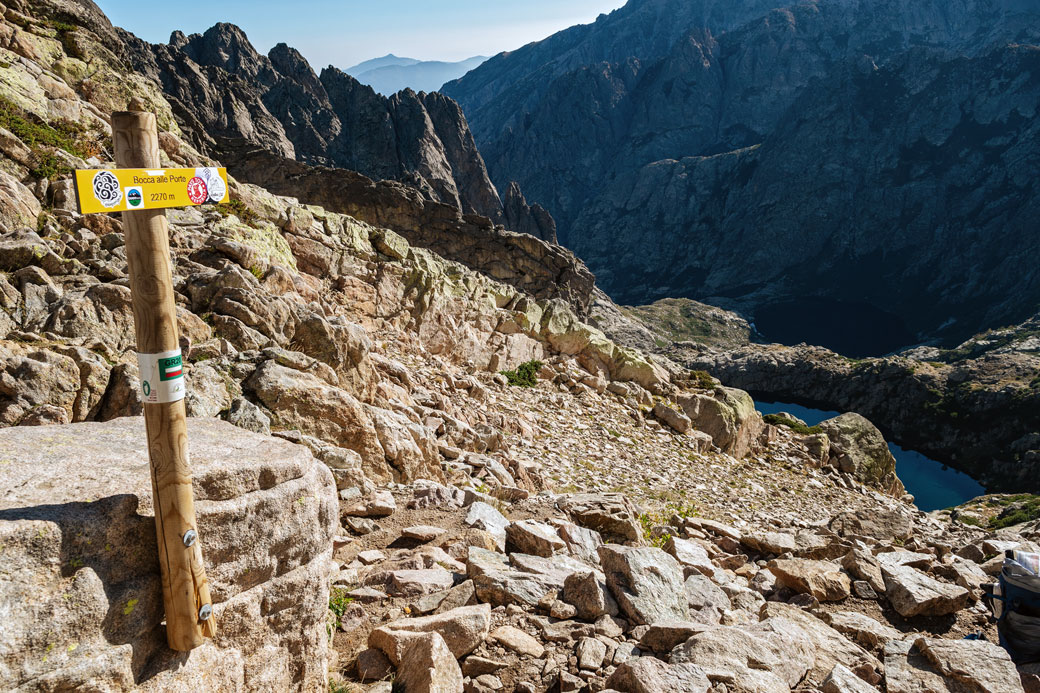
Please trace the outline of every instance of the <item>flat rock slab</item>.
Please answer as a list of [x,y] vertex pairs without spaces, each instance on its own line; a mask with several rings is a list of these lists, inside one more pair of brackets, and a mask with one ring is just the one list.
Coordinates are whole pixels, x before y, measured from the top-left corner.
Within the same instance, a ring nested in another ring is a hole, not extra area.
[[506,529],[507,547],[512,551],[544,557],[549,557],[556,553],[566,549],[566,545],[557,532],[555,528],[547,524],[530,520],[522,520],[510,524]]
[[700,574],[709,576],[713,575],[716,569],[704,547],[692,541],[670,536],[664,546],[664,550],[675,558],[683,568],[685,578],[695,574]]
[[506,648],[520,654],[536,658],[541,657],[544,653],[544,648],[538,640],[521,630],[512,626],[504,625],[490,633],[490,638]]
[[823,693],[876,693],[876,689],[857,677],[855,673],[841,664],[836,664],[819,689]]
[[908,566],[916,568],[926,569],[936,560],[934,555],[904,550],[885,552],[876,555],[876,559],[882,568],[888,568],[902,566]]
[[857,669],[865,664],[872,670],[881,670],[881,664],[878,659],[838,631],[809,613],[789,604],[774,602],[768,602],[760,609],[759,618],[790,622],[797,625],[801,632],[807,639],[815,653],[812,666],[806,678],[815,683],[821,683],[837,663],[852,669]]
[[815,647],[805,632],[790,620],[770,618],[753,625],[742,628],[719,626],[695,634],[688,640],[674,649],[669,658],[671,664],[687,663],[702,668],[710,679],[740,685],[732,690],[742,693],[789,693],[812,668],[816,657]]
[[892,640],[887,643],[885,649],[886,684],[888,693],[960,693],[964,691],[984,691],[988,693],[1025,693],[1017,671],[1007,652],[997,645],[983,641],[953,640],[912,637],[905,640]]
[[827,561],[820,561],[808,559],[793,558],[770,561],[768,568],[776,577],[779,584],[801,594],[810,594],[820,601],[839,601],[851,595],[851,580],[837,565]]
[[649,547],[626,547],[608,544],[600,547],[599,554],[608,586],[624,615],[637,624],[647,624],[666,619],[686,620],[689,614],[682,569],[674,558],[660,549]]
[[882,648],[888,640],[897,639],[903,637],[901,632],[864,614],[856,612],[843,611],[825,614],[825,619],[831,627],[840,632],[850,639],[867,648]]
[[506,529],[510,521],[504,517],[497,509],[490,505],[478,500],[471,505],[464,520],[465,524],[469,527],[486,531],[494,538],[498,549],[504,552],[506,539]]
[[392,495],[389,491],[376,491],[372,496],[367,499],[361,500],[343,512],[346,515],[360,517],[386,517],[392,515],[396,508],[396,503]]
[[429,569],[408,569],[392,571],[388,574],[390,586],[387,592],[394,596],[421,596],[448,589],[454,585],[453,574],[439,567]]
[[622,542],[640,542],[642,538],[641,527],[638,520],[638,511],[626,497],[620,494],[610,493],[606,494],[575,494],[563,496],[557,504],[565,512],[569,514],[575,523],[582,527],[597,531],[607,539]]
[[395,663],[401,662],[406,645],[406,637],[402,637],[399,633],[437,632],[457,660],[470,653],[487,638],[491,621],[491,606],[485,604],[457,608],[440,614],[415,618],[399,619],[373,630],[369,638],[369,646],[379,648]]
[[840,548],[836,547],[832,539],[808,531],[801,531],[794,534],[778,532],[759,532],[744,534],[742,541],[744,545],[761,554],[773,554],[778,555],[790,553],[799,558],[831,558],[836,551],[840,554]]
[[607,688],[625,693],[706,693],[711,687],[711,683],[705,671],[695,664],[689,663],[669,664],[652,657],[639,657],[623,662],[606,681]]
[[663,620],[650,625],[649,629],[644,633],[639,642],[640,648],[659,653],[668,653],[676,646],[684,642],[694,634],[707,630],[709,626],[697,622],[673,620]]
[[[166,649],[150,475],[143,418],[131,417],[105,422],[0,429],[0,462],[4,483],[0,498],[0,544],[5,545],[0,601],[4,606],[4,667],[0,672],[0,689],[11,690],[43,676],[57,689],[129,690],[136,685],[147,691],[233,690],[241,686],[292,691],[316,690],[324,685],[329,650],[325,624],[329,592],[332,538],[337,528],[338,503],[333,475],[302,446],[250,432],[215,419],[188,419],[188,445],[201,544],[220,634],[184,659]],[[40,624],[46,622],[50,636],[39,638]],[[145,671],[158,672],[142,681]]]
[[402,530],[402,536],[408,539],[424,542],[431,541],[441,536],[448,531],[439,527],[425,525],[407,527]]
[[882,570],[886,585],[886,595],[893,608],[904,618],[908,618],[919,615],[938,616],[954,613],[966,607],[971,593],[963,587],[939,581],[908,565],[884,566]]

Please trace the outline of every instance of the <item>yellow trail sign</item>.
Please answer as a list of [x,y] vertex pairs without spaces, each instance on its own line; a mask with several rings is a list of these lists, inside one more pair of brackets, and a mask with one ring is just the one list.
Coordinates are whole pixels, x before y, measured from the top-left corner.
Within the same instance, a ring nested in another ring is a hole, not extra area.
[[81,214],[90,214],[176,207],[225,202],[229,199],[226,168],[204,167],[198,168],[155,169],[115,169],[75,170],[77,197]]

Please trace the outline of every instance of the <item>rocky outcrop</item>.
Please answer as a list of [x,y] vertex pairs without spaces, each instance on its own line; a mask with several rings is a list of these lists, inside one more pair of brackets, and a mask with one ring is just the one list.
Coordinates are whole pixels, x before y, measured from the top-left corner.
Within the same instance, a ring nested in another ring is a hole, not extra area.
[[[1040,279],[1023,254],[1005,252],[1011,246],[1037,250],[1030,225],[1040,202],[1025,178],[1003,175],[1022,157],[1035,158],[1036,129],[1037,84],[1025,77],[1036,71],[1037,8],[1014,0],[906,3],[763,1],[723,9],[717,2],[634,1],[607,16],[490,60],[443,90],[463,105],[496,185],[515,180],[556,218],[560,240],[586,261],[608,293],[623,303],[646,303],[664,297],[687,296],[741,309],[771,339],[820,343],[851,352],[846,343],[876,342],[858,355],[883,353],[930,335],[957,340],[986,327],[1021,320],[1040,301]],[[979,75],[986,75],[984,89],[969,87]]]
[[753,400],[746,392],[732,388],[717,387],[710,394],[694,393],[684,394],[678,398],[678,403],[697,429],[708,434],[720,449],[739,458],[748,454],[762,430],[762,417],[755,409]]
[[9,690],[134,690],[151,691],[240,690],[316,691],[325,685],[329,655],[326,621],[333,536],[337,525],[337,503],[331,474],[305,448],[248,432],[216,420],[190,419],[188,430],[199,530],[218,624],[217,636],[185,657],[166,649],[149,466],[142,418],[123,418],[112,422],[0,429],[0,456],[4,461],[5,489],[0,499],[0,535],[4,550],[0,598],[6,612],[0,686]]
[[503,206],[504,210],[504,220],[507,227],[515,231],[528,234],[553,244],[557,243],[556,225],[551,216],[544,208],[537,204],[529,205],[523,195],[518,184],[511,182],[508,188]]
[[949,641],[923,637],[889,642],[885,648],[885,661],[889,693],[915,693],[922,690],[953,691],[964,688],[991,691],[995,693],[1019,693],[1025,690],[1006,651],[991,643],[982,641]]
[[906,492],[896,473],[896,461],[881,433],[872,423],[859,414],[850,412],[822,422],[818,425],[830,441],[829,450],[832,465],[846,473],[851,474],[863,483],[877,488],[897,498]]
[[[273,192],[344,213],[373,225],[392,229],[406,237],[410,243],[427,248],[446,258],[460,262],[494,279],[508,283],[538,298],[562,298],[582,316],[587,315],[592,299],[595,277],[570,251],[555,244],[551,227],[527,227],[520,212],[510,217],[522,227],[515,233],[494,224],[490,218],[460,213],[456,208],[424,197],[413,188],[388,181],[377,182],[351,171],[310,166],[263,151],[254,150],[240,157],[236,171],[242,178]],[[533,219],[542,219],[535,208]]]

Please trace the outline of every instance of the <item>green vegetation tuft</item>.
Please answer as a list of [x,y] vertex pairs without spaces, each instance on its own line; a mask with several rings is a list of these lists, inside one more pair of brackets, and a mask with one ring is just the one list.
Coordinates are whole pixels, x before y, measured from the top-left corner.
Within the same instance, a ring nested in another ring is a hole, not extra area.
[[536,360],[531,360],[520,365],[514,370],[500,371],[507,379],[510,385],[524,387],[533,387],[537,385],[538,379],[538,373],[543,366],[543,362]]
[[88,130],[81,124],[65,120],[59,120],[52,123],[46,123],[25,111],[9,100],[0,95],[0,126],[8,130],[33,151],[36,164],[29,173],[37,179],[53,179],[71,171],[57,156],[41,148],[50,147],[61,149],[80,158],[88,158],[104,152],[105,143],[99,134]]
[[780,414],[768,414],[763,416],[763,419],[766,423],[778,426],[785,426],[789,428],[793,431],[802,435],[812,435],[822,433],[822,429],[819,425],[808,426]]
[[355,599],[351,598],[345,589],[333,587],[330,593],[329,602],[328,606],[329,616],[327,627],[328,634],[331,640],[332,635],[339,629],[342,623],[342,618],[347,608]]
[[54,125],[41,122],[9,100],[0,95],[0,126],[10,131],[26,145],[30,147],[46,145],[60,148],[82,158],[89,156],[79,140],[86,131],[82,125],[68,121],[56,121]]
[[657,548],[662,548],[667,541],[667,535],[663,534],[655,537],[653,531],[660,523],[661,517],[656,514],[644,513],[639,516],[639,521],[643,532],[644,538],[648,544]]
[[235,215],[241,222],[249,226],[256,228],[258,227],[260,220],[259,216],[240,199],[236,198],[215,206],[216,211],[225,216]]
[[357,689],[356,689],[349,684],[338,681],[330,678],[329,683],[329,693],[355,693]]
[[991,499],[987,504],[1006,508],[1000,513],[989,520],[990,529],[1000,529],[1035,520],[1040,518],[1040,495],[1026,494],[1018,494],[998,499]]
[[49,20],[45,23],[52,28],[59,32],[74,32],[77,28],[75,25],[59,21]]
[[682,498],[683,492],[679,491],[680,498],[666,502],[660,509],[642,513],[638,518],[646,541],[652,546],[662,548],[667,542],[669,534],[665,533],[655,535],[654,530],[675,520],[682,521],[689,517],[699,516],[699,511],[695,503]]
[[54,155],[48,152],[37,152],[35,156],[36,164],[29,172],[32,177],[36,179],[45,179],[52,180],[71,172],[71,169],[65,165],[63,161]]
[[707,390],[714,390],[717,386],[716,382],[708,372],[703,370],[691,370],[690,375],[696,387]]
[[[954,389],[950,389],[946,391],[941,391],[937,389],[929,389],[929,394],[936,399],[924,403],[924,409],[937,415],[952,419],[957,419],[961,413],[958,407],[958,391]],[[963,382],[960,387],[964,389],[967,384]]]

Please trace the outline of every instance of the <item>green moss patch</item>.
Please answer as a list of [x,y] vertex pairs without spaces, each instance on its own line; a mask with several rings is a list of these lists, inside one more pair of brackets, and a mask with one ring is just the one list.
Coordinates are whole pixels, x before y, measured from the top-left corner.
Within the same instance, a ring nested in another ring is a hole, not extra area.
[[763,416],[763,419],[766,423],[778,426],[784,426],[801,435],[812,435],[822,433],[822,429],[819,425],[813,426],[807,426],[799,422],[780,414],[768,414]]
[[1040,518],[1040,495],[1026,494],[1018,494],[990,500],[986,504],[1004,509],[989,520],[990,529],[999,529],[1035,520]]
[[536,360],[531,360],[520,365],[514,370],[500,371],[506,377],[510,385],[524,387],[533,387],[537,385],[539,372],[543,366],[543,362]]

